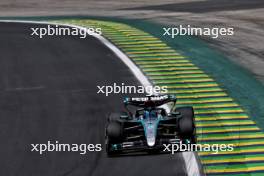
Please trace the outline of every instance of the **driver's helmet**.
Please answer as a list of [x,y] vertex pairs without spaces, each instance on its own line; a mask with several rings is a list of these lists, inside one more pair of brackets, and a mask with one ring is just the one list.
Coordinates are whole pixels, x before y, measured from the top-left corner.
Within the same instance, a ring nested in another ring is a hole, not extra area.
[[148,119],[149,118],[149,114],[150,114],[148,110],[145,110],[144,113],[143,119],[144,117],[144,119]]
[[151,118],[156,118],[157,116],[157,111],[156,113],[155,109],[149,108],[145,110],[144,113],[144,118],[148,118],[146,119]]

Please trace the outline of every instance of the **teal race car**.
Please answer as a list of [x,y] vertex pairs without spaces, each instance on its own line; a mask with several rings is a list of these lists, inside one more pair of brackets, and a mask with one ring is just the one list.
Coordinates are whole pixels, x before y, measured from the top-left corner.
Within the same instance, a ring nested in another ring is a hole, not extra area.
[[[105,131],[105,137],[106,151],[109,156],[119,154],[136,151],[146,151],[151,153],[153,152],[157,153],[163,150],[164,144],[191,143],[196,143],[194,116],[194,111],[192,107],[171,108],[168,113],[167,103],[174,103],[173,107],[176,103],[177,98],[173,95],[160,95],[158,96],[137,97],[131,98],[125,98],[124,101],[126,112],[122,113],[112,113],[108,116],[108,120]],[[134,106],[134,113],[128,108],[130,106]]]

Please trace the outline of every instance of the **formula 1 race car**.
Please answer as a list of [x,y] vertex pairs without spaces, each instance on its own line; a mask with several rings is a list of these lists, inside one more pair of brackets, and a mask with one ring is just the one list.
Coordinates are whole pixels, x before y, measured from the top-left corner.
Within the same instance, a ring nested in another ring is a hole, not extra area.
[[[105,140],[107,153],[109,156],[134,151],[145,151],[159,153],[162,149],[164,144],[169,144],[184,143],[190,144],[196,142],[194,116],[194,112],[192,107],[180,107],[173,110],[172,109],[167,112],[165,106],[169,106],[166,104],[171,102],[176,104],[176,97],[172,95],[162,95],[158,96],[152,96],[137,98],[125,98],[124,103],[126,111],[125,113],[111,113],[108,117],[108,122],[106,126]],[[127,106],[131,105],[137,108],[133,114]]]

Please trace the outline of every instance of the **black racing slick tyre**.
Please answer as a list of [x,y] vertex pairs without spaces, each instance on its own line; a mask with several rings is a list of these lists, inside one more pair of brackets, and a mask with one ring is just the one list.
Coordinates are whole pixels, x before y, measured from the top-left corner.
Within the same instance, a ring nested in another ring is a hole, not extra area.
[[123,134],[123,128],[121,124],[122,123],[119,123],[115,121],[110,121],[107,126],[106,129],[106,134],[111,141],[117,141],[121,139]]
[[123,133],[123,129],[122,124],[116,121],[111,121],[107,124],[106,129],[106,135],[105,139],[106,149],[107,154],[109,157],[114,155],[119,153],[111,148],[112,144],[114,144],[119,143],[122,139]]
[[111,149],[111,147],[112,144],[108,137],[107,135],[105,140],[106,148],[106,152],[108,157],[111,157],[115,155],[116,154],[118,153],[116,152]]
[[120,119],[121,113],[111,113],[108,117],[108,122],[112,122],[117,121]]
[[181,112],[179,113],[183,116],[179,119],[179,132],[182,137],[186,139],[190,139],[192,143],[195,143],[196,141],[195,127],[194,118],[194,111],[192,107],[179,107],[181,108],[176,108],[176,112]]

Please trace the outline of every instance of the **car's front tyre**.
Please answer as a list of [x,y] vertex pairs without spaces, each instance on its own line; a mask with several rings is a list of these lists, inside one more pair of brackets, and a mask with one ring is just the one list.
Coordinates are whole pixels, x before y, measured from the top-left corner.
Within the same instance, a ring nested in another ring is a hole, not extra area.
[[106,129],[106,135],[105,139],[106,147],[106,151],[109,157],[117,153],[112,146],[118,143],[122,140],[123,133],[123,129],[122,124],[116,121],[111,121],[107,124]]
[[192,107],[178,107],[180,108],[176,108],[176,112],[181,112],[179,113],[183,116],[179,119],[178,125],[179,129],[179,132],[182,138],[190,140],[191,143],[196,143],[196,130],[195,126],[194,111]]

